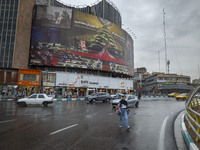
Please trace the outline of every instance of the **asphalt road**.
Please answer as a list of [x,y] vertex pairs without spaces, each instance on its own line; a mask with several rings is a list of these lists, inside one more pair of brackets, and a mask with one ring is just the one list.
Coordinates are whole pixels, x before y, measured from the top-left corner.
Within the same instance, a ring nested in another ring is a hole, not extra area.
[[53,105],[49,105],[49,107],[36,106],[22,107],[18,107],[10,101],[0,101],[0,150],[65,150],[67,149],[72,150],[148,150],[173,150],[177,149],[174,137],[173,128],[174,121],[179,112],[184,109],[184,102],[173,99],[153,99],[149,100],[140,100],[139,107],[137,108],[130,108],[129,121],[131,128],[130,130],[126,130],[124,123],[121,129],[118,126],[118,117],[112,109],[111,103],[104,103],[88,104],[84,101],[55,101]]

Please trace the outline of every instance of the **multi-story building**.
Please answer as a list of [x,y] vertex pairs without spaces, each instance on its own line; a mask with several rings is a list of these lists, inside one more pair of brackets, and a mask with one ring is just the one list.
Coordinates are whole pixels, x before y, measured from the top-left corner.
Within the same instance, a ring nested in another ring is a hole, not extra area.
[[[44,90],[50,92],[57,91],[62,94],[68,92],[75,93],[79,95],[84,95],[90,91],[94,90],[99,91],[106,91],[111,93],[117,90],[125,90],[129,92],[133,90],[133,83],[132,79],[133,75],[133,39],[126,31],[121,28],[121,17],[120,13],[114,4],[109,1],[103,0],[90,6],[83,6],[81,7],[63,4],[62,2],[55,0],[8,0],[4,1],[0,1],[0,52],[0,64],[2,75],[5,69],[17,69],[19,74],[17,85],[19,90],[34,91]],[[39,75],[37,70],[41,70],[43,72]],[[5,85],[0,85],[5,87],[8,83],[2,82]],[[22,82],[27,80],[32,82]],[[39,79],[42,82],[38,84]]]
[[200,84],[200,79],[195,79],[191,82],[194,84]]
[[148,73],[146,68],[144,67],[140,67],[142,68],[135,68],[134,71],[134,89],[137,93],[140,92],[144,92],[145,90],[145,78],[149,76],[150,74]]
[[167,74],[159,72],[153,72],[151,75],[146,78],[145,79],[145,87],[147,92],[160,92],[164,93],[177,92],[189,92],[192,88],[193,87],[189,85],[190,83],[190,76],[181,75],[173,74]]

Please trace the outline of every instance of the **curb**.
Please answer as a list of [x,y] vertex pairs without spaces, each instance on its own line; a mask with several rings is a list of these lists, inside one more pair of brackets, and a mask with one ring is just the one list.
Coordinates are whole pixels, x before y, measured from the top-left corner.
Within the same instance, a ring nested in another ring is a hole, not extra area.
[[81,101],[86,99],[84,98],[56,98],[52,100],[56,101]]
[[199,150],[199,149],[194,142],[191,137],[187,130],[186,125],[185,127],[184,118],[185,114],[183,114],[181,118],[181,126],[182,130],[181,131],[185,142],[188,149],[191,150]]
[[0,101],[12,101],[14,99],[0,99]]
[[[52,100],[56,101],[81,101],[86,99],[84,98],[56,98]],[[0,99],[0,101],[11,101],[14,99]]]

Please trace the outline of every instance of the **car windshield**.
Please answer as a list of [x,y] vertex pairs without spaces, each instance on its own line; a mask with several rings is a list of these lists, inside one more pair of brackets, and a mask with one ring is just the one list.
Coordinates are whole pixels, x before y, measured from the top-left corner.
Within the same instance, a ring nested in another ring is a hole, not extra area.
[[96,93],[92,93],[89,95],[93,96],[98,95]]
[[30,99],[31,98],[36,98],[38,96],[36,95],[32,95],[28,98]]
[[177,94],[174,92],[172,93],[170,94]]
[[184,93],[180,94],[180,96],[184,96],[188,94],[187,93]]

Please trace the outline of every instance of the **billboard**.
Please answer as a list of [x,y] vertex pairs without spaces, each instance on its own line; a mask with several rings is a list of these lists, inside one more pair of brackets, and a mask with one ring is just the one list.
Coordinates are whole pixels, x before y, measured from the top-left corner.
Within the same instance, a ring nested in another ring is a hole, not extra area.
[[130,79],[122,79],[109,77],[105,77],[92,75],[80,74],[72,73],[60,72],[56,72],[56,86],[63,87],[61,86],[68,87],[75,87],[92,88],[109,89],[120,89],[129,90],[133,90],[133,81]]
[[[30,65],[44,65],[70,67],[84,68],[116,72],[133,75],[133,41],[129,34],[128,34],[122,29],[118,26],[106,20],[96,16],[80,12],[75,10],[71,12],[71,19],[69,19],[70,25],[55,26],[55,21],[52,23],[41,23],[41,18],[48,18],[46,11],[42,12],[41,10],[46,10],[50,7],[53,11],[55,15],[55,13],[58,8],[50,6],[39,6],[37,9],[35,18],[33,21],[31,44],[30,59]],[[67,10],[70,12],[68,8],[61,8]]]
[[69,28],[71,27],[72,13],[72,9],[62,8],[58,7],[54,7],[50,6],[46,7],[42,5],[38,5],[36,8],[36,14],[35,18],[34,25],[39,26],[55,27],[58,28]]

